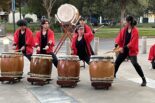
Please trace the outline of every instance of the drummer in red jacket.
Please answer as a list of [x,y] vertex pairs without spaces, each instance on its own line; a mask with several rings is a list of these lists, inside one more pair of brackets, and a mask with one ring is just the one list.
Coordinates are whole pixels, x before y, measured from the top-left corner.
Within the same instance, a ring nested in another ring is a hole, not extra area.
[[150,60],[152,65],[152,69],[155,69],[155,44],[151,46],[149,53],[148,60]]
[[42,19],[41,25],[41,29],[40,31],[36,33],[35,40],[35,46],[37,49],[37,54],[47,54],[52,55],[54,65],[57,67],[58,61],[57,57],[56,56],[53,52],[53,48],[55,44],[54,33],[49,27],[49,21],[45,19],[43,21]]
[[140,65],[139,65],[137,61],[138,47],[138,39],[139,37],[138,30],[135,26],[137,23],[132,16],[128,16],[126,19],[126,26],[122,29],[121,30],[115,41],[117,47],[118,44],[119,48],[119,53],[115,62],[115,76],[116,78],[116,74],[121,63],[122,63],[128,56],[130,60],[137,72],[140,76],[142,78],[142,82],[141,86],[146,86],[146,80]]
[[95,36],[91,33],[93,32],[84,33],[84,27],[80,25],[77,25],[74,35],[73,34],[71,49],[72,47],[72,54],[74,55],[78,55],[80,59],[81,60],[85,61],[88,65],[89,64],[90,58],[91,54],[92,56],[93,51],[91,50],[91,46],[90,44],[94,37]]
[[[85,20],[82,16],[79,21],[80,25],[84,27],[84,33],[92,33],[94,36],[95,32],[93,29],[93,32],[90,26],[88,26],[85,22]],[[92,50],[92,55],[94,55],[94,53],[92,47],[90,45],[91,52]]]
[[13,49],[17,50],[18,51],[22,51],[23,55],[24,55],[28,58],[29,62],[31,59],[31,55],[32,57],[34,42],[33,37],[32,33],[33,34],[31,30],[27,27],[27,21],[25,20],[19,20],[17,23],[17,25],[20,27],[15,31],[14,36],[13,45]]

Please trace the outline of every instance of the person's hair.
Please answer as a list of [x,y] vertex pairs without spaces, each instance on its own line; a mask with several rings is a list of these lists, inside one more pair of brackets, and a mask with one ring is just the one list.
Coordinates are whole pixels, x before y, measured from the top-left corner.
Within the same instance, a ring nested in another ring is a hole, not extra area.
[[18,26],[27,26],[27,21],[23,19],[24,20],[18,20],[17,23]]
[[133,28],[136,24],[137,26],[137,21],[135,20],[133,16],[127,16],[126,19],[127,22],[130,22],[130,24]]
[[82,17],[78,20],[81,21],[83,21],[81,20],[85,21],[85,19],[86,18]]
[[50,22],[46,19],[44,19],[41,21],[41,25],[44,25],[47,21],[48,23]]
[[84,28],[83,26],[79,25],[77,25],[75,29],[75,33],[78,33],[79,28],[83,27]]
[[42,24],[43,26],[46,22],[50,23],[49,22],[47,19],[43,19],[42,21],[41,19],[41,26],[40,24],[41,29],[43,29]]

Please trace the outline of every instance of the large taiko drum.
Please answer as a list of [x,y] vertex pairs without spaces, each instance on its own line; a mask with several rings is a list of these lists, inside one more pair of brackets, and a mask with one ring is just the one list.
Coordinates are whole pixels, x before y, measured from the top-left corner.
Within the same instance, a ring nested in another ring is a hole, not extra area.
[[106,83],[107,84],[110,84],[108,85],[106,85],[107,89],[110,85],[111,86],[111,84],[114,78],[114,67],[113,60],[114,62],[112,55],[111,57],[109,56],[99,56],[93,55],[95,56],[91,56],[90,61],[89,69],[90,73],[90,76],[92,83],[95,83],[91,85],[94,86],[98,86],[99,84],[99,88],[102,87],[102,84],[104,88]]
[[51,55],[39,54],[35,54],[37,55],[33,55],[30,63],[30,71],[29,75],[32,77],[41,78],[51,78],[52,66],[52,56]]
[[78,21],[80,17],[79,12],[76,7],[70,4],[65,4],[61,5],[58,9],[57,14],[56,16],[59,21],[66,24],[70,24],[70,23],[74,25],[76,25],[76,24]]
[[22,77],[23,74],[24,60],[22,53],[17,52],[15,53],[8,52],[6,53],[2,53],[1,56],[1,76],[6,77]]
[[74,55],[67,55],[65,56],[61,56],[57,59],[59,59],[57,68],[58,72],[58,79],[57,83],[60,85],[64,85],[65,87],[65,85],[72,86],[76,85],[76,84],[79,80],[80,66],[79,57]]

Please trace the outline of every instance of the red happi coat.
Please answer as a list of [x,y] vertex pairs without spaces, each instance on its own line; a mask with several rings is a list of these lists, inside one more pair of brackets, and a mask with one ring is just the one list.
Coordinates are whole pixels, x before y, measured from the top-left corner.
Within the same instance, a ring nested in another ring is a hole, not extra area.
[[[50,45],[48,50],[46,50],[47,55],[48,53],[52,53],[53,52],[53,48],[55,44],[54,33],[51,29],[48,29],[47,32],[47,42],[48,44],[51,40],[52,41],[51,45]],[[39,31],[36,33],[35,40],[35,47],[37,45],[41,47],[41,34],[42,36],[41,31]],[[37,53],[40,53],[40,51],[37,51]]]
[[[26,32],[25,35],[26,33],[25,37],[26,41],[25,39],[26,47],[26,54],[32,54],[33,52],[33,48],[34,44],[33,35],[31,34],[33,34],[31,30],[28,28],[26,28]],[[13,44],[16,45],[16,50],[19,50],[19,36],[20,32],[19,34],[20,30],[21,29],[17,29],[14,34],[14,37]]]
[[[90,57],[92,53],[91,49],[91,45],[90,44],[94,37],[94,36],[90,31],[89,33],[85,33],[84,35],[85,43],[86,41],[87,52]],[[77,53],[76,42],[78,38],[78,34],[76,33],[75,32],[72,39],[72,43],[71,47],[73,51],[73,54],[76,55],[77,55]]]
[[153,61],[151,60],[155,59],[155,44],[151,46],[149,53],[148,60]]
[[84,29],[85,33],[92,33],[92,31],[90,27],[86,24],[84,24]]
[[[139,50],[138,46],[139,40],[138,41],[139,37],[138,29],[135,27],[133,27],[131,33],[131,37],[130,41],[127,46],[128,46],[129,50],[129,56],[136,56],[137,55]],[[124,47],[125,39],[125,34],[127,29],[127,25],[126,27],[122,28],[120,32],[116,38],[115,41],[115,43],[119,45],[119,47]]]

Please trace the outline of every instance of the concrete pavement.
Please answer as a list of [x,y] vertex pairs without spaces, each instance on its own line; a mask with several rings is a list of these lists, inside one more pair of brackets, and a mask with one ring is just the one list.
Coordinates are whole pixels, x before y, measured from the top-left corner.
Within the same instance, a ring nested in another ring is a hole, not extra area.
[[[24,66],[24,77],[25,77],[20,83],[14,84],[0,84],[0,103],[54,103],[121,103],[155,103],[155,97],[154,99],[155,91],[155,70],[150,69],[151,64],[150,63],[147,59],[149,48],[153,43],[154,45],[154,38],[148,38],[147,41],[147,54],[139,54],[138,57],[138,61],[144,71],[144,73],[147,78],[147,83],[148,81],[147,87],[142,87],[140,86],[141,80],[130,62],[123,62],[123,63],[120,67],[118,72],[117,77],[114,81],[111,88],[108,89],[110,90],[96,90],[91,86],[88,65],[86,65],[86,69],[82,68],[80,70],[80,81],[76,87],[74,88],[63,88],[59,87],[56,83],[57,77],[57,71],[55,67],[53,65],[52,75],[52,79],[53,79],[50,84],[43,86],[35,86],[28,83],[26,79],[27,75],[27,73],[29,70],[29,63],[27,59],[25,57]],[[113,44],[113,39],[104,39],[100,41],[99,54],[103,54],[108,51],[112,50],[114,43]],[[2,38],[0,38],[0,47],[3,48],[3,45],[1,44]],[[140,40],[140,49],[141,47],[141,38]],[[1,48],[0,52],[4,52]]]

